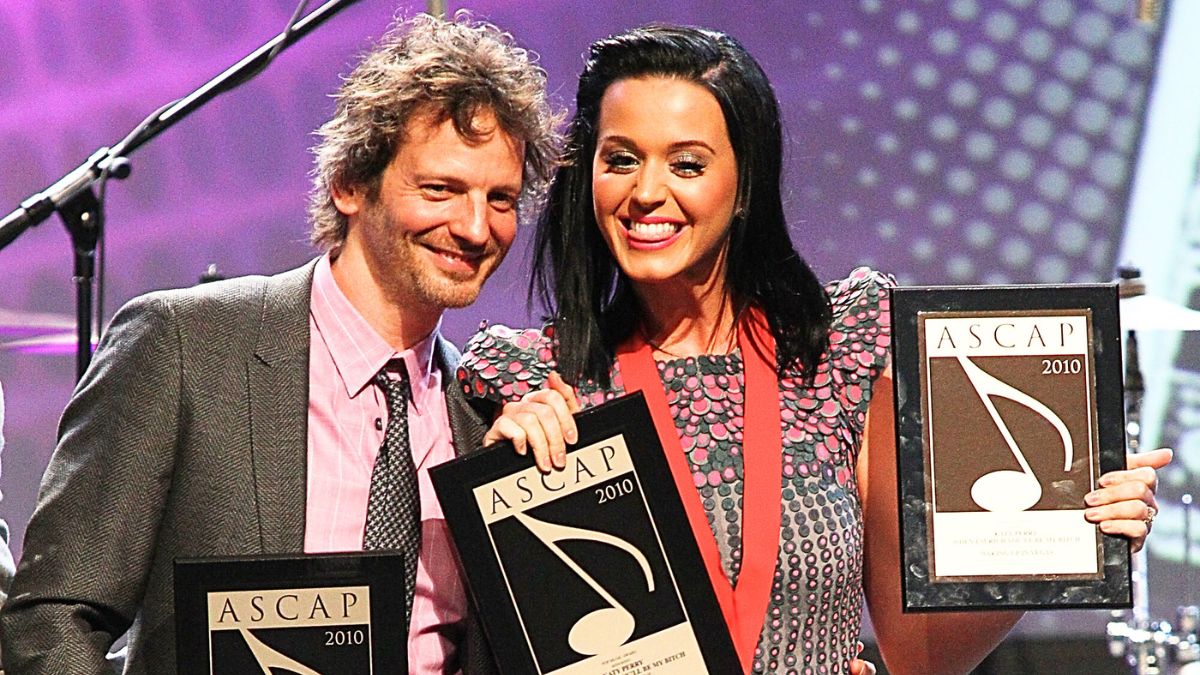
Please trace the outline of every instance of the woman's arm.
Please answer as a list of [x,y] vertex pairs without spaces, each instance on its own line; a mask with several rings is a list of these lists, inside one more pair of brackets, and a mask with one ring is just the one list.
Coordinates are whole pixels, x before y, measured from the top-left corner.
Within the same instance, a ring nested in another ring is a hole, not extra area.
[[1023,612],[902,613],[902,603],[900,545],[892,385],[890,371],[879,378],[875,385],[857,468],[859,492],[863,505],[864,531],[864,590],[883,661],[889,672],[895,675],[931,675],[967,673],[993,650],[1022,616]]

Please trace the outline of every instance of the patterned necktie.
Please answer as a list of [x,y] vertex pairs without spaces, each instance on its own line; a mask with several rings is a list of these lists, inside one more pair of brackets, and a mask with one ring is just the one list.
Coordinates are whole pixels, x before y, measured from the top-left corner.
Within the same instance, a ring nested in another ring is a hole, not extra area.
[[[404,554],[407,610],[410,620],[412,608],[421,540],[420,499],[416,469],[412,454],[409,436],[407,404],[412,395],[406,369],[402,361],[393,360],[375,376],[374,381],[384,392],[387,400],[388,420],[384,440],[377,457],[371,478],[363,550],[397,550]],[[399,376],[390,378],[389,371]]]

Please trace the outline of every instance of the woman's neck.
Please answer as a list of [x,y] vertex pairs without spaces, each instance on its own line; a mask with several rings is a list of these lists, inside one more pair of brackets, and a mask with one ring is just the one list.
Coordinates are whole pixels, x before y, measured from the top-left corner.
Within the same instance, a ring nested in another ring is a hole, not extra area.
[[641,311],[639,326],[642,336],[652,347],[657,355],[677,358],[710,354],[724,354],[733,351],[737,343],[735,308],[733,299],[724,283],[699,289],[672,289],[657,285],[638,287],[637,294]]

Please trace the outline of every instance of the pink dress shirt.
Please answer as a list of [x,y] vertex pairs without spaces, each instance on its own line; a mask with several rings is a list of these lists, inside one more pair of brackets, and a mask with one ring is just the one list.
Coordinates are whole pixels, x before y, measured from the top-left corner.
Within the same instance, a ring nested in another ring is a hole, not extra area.
[[371,380],[392,357],[402,359],[408,371],[413,397],[409,404],[410,441],[418,476],[421,502],[422,540],[408,644],[409,671],[412,675],[457,672],[456,644],[462,632],[467,604],[455,552],[428,474],[428,468],[455,457],[440,373],[433,356],[438,329],[411,349],[396,353],[353,307],[334,280],[328,254],[316,264],[311,298],[305,553],[361,551],[372,470],[387,425],[387,407],[383,392]]

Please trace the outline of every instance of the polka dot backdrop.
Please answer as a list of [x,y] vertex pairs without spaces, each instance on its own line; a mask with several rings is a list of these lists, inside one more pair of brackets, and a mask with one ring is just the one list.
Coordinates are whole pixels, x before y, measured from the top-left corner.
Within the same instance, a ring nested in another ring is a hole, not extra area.
[[810,9],[801,17],[804,28],[792,51],[799,69],[810,74],[808,85],[787,91],[792,140],[799,160],[793,164],[794,212],[799,212],[797,239],[816,243],[815,262],[831,274],[858,261],[889,269],[906,283],[982,283],[1095,281],[1111,279],[1157,38],[1155,30],[1131,21],[1128,2],[1047,2],[961,0],[899,3],[861,0],[833,8]]

